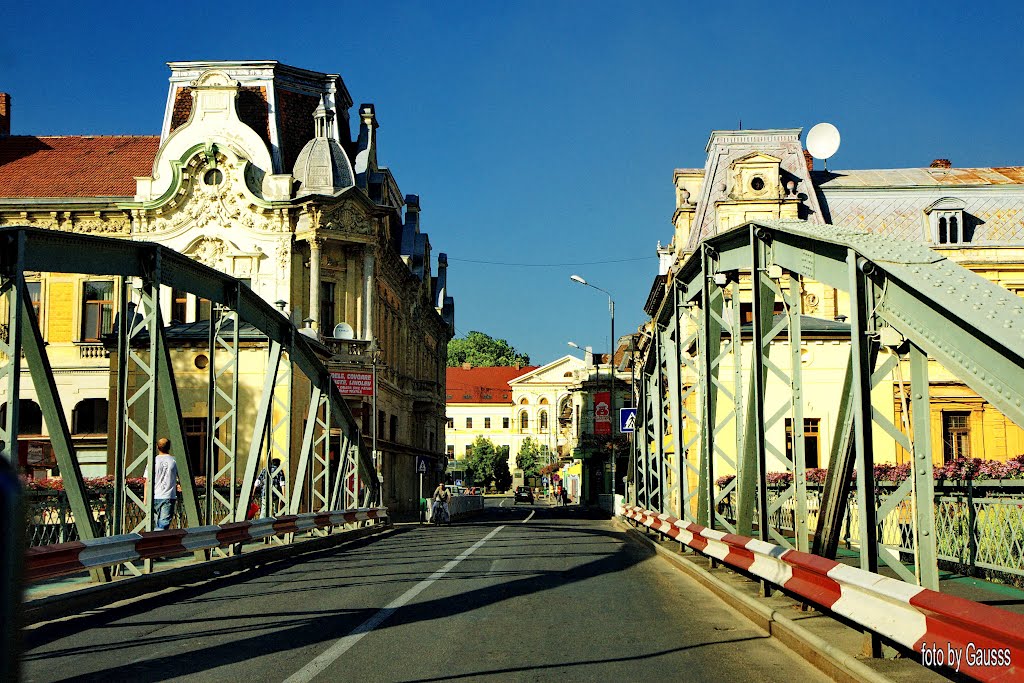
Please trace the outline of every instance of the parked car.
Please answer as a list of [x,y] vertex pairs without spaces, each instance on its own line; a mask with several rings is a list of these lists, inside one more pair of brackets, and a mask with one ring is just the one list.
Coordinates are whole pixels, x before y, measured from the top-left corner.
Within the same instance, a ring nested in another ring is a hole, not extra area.
[[531,487],[521,486],[516,489],[514,496],[514,504],[518,504],[520,501],[532,504],[534,503],[534,496]]

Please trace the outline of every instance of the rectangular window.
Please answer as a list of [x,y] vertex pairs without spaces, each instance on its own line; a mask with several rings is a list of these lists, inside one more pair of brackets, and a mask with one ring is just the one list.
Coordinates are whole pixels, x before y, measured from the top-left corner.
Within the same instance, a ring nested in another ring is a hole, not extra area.
[[508,429],[510,425],[510,418],[506,417],[502,417],[502,428],[504,429]]
[[85,281],[83,285],[83,297],[81,341],[88,342],[100,342],[102,335],[112,333],[114,285],[113,281]]
[[473,418],[471,417],[467,417],[466,420],[466,428],[470,430],[473,426]]
[[453,459],[455,455],[455,449],[454,445],[447,445],[446,450],[447,455],[449,459]]
[[184,423],[189,461],[193,476],[204,476],[206,472],[207,432],[207,417],[184,417]]
[[212,301],[201,298],[197,302],[197,321],[206,321],[211,319],[212,311]]
[[470,445],[466,445],[465,448],[465,457],[468,457],[467,458],[471,455],[472,451],[472,446]]
[[321,282],[320,287],[320,300],[319,304],[320,308],[319,315],[320,315],[319,328],[322,334],[332,333],[335,326],[335,292],[336,290],[335,283],[327,282]]
[[37,322],[41,322],[41,282],[37,281],[28,281],[26,284],[29,296]]
[[390,418],[389,433],[389,440],[396,443],[398,439],[398,416],[393,414]]
[[484,420],[484,428],[486,429],[490,429],[491,425],[491,418],[489,417],[485,417]]
[[[820,418],[804,418],[804,444],[805,468],[820,468],[819,424]],[[793,441],[792,419],[787,417],[785,422],[786,438],[786,456],[792,461],[794,448]]]
[[172,322],[182,323],[187,322],[187,305],[188,299],[187,292],[181,290],[173,289],[172,292],[171,318]]
[[452,429],[454,428],[454,418],[449,417],[448,419],[447,417],[447,428]]
[[946,462],[957,459],[970,457],[969,438],[970,440],[969,424],[970,412],[966,411],[960,412],[942,411],[943,431],[943,446],[944,458]]
[[383,438],[385,431],[385,425],[386,413],[382,410],[378,410],[376,429],[375,435],[379,438]]

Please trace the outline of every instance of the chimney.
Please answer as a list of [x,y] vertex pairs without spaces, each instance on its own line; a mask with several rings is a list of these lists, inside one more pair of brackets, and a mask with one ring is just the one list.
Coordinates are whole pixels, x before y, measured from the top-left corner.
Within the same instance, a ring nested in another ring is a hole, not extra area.
[[805,149],[803,153],[807,167],[809,172],[813,171],[814,163],[814,159],[810,152]]
[[444,300],[447,295],[447,275],[448,259],[446,253],[440,252],[438,258],[435,298],[435,307],[440,308],[444,307]]
[[9,136],[11,129],[11,96],[7,93],[0,93],[0,136]]
[[931,168],[951,169],[952,165],[951,160],[943,158],[939,158],[933,160],[930,165],[930,169]]

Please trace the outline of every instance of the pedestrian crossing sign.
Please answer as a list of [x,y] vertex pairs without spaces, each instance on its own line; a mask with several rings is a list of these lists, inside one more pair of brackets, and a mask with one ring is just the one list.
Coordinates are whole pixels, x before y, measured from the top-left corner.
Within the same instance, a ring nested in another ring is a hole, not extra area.
[[622,408],[619,410],[620,424],[620,433],[631,433],[635,431],[636,410],[635,406],[634,408]]

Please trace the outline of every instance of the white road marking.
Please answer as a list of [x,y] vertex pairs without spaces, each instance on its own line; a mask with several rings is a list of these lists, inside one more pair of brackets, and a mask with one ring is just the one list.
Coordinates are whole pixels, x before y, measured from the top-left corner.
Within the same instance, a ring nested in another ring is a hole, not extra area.
[[503,507],[505,503],[506,501],[507,503],[507,498],[503,498],[500,503],[499,506],[499,507]]
[[535,510],[530,512],[529,516],[520,523],[525,523],[529,521],[534,515],[536,511]]
[[374,630],[395,612],[440,578],[450,571],[503,529],[503,525],[493,530],[429,577],[410,589],[355,629],[351,633],[335,642],[332,646],[315,658],[302,669],[286,679],[285,683],[307,683],[337,660],[366,635]]

